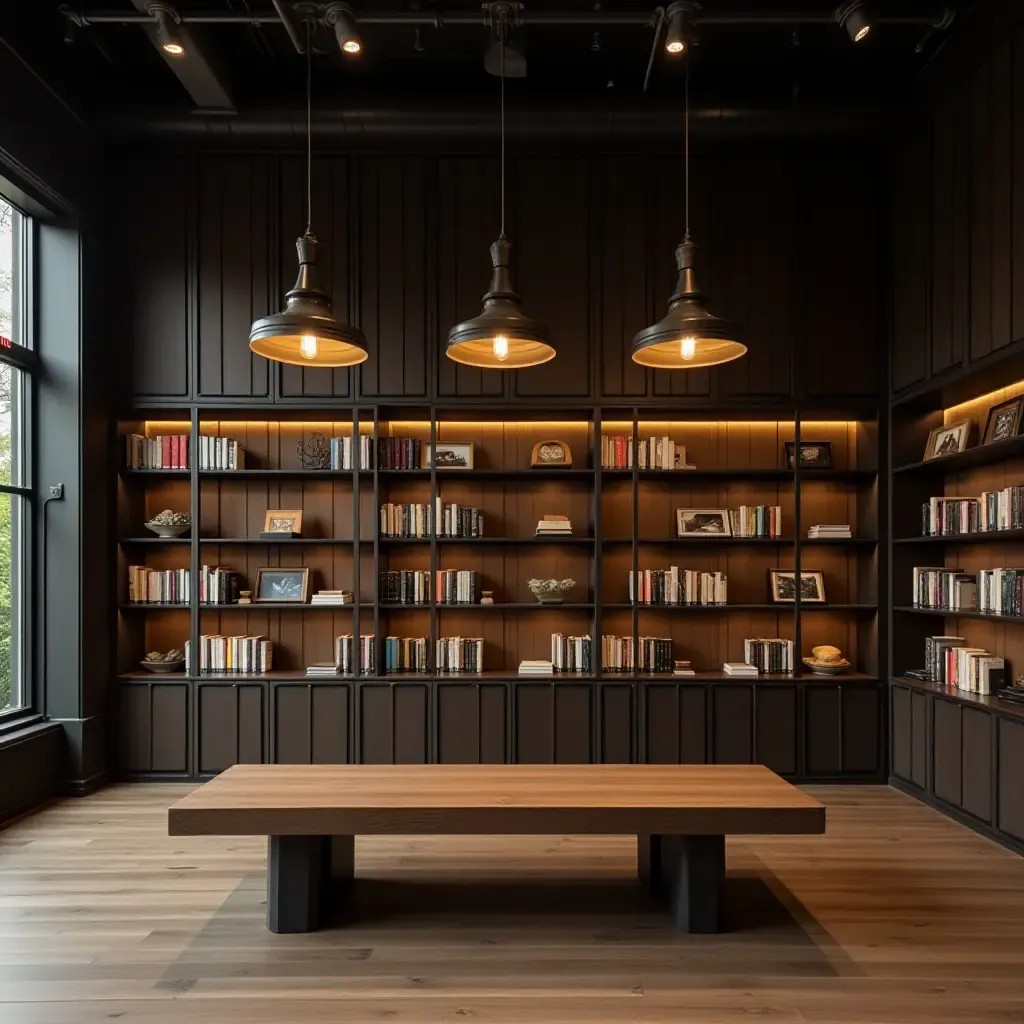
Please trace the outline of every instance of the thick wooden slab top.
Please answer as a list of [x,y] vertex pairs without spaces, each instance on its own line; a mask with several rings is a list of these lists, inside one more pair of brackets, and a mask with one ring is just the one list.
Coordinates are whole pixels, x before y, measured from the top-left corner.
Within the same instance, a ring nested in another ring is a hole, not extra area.
[[236,765],[195,790],[168,810],[170,835],[586,834],[800,834],[825,832],[825,809],[820,803],[760,765],[541,765],[420,765],[416,766],[332,765]]

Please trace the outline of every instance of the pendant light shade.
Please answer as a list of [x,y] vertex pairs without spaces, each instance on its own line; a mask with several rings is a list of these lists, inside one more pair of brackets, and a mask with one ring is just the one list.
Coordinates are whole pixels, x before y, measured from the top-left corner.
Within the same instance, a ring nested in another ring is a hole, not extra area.
[[287,294],[285,310],[256,321],[251,328],[249,346],[252,351],[270,360],[302,366],[337,367],[351,366],[362,362],[369,356],[362,331],[334,317],[330,299],[322,287],[317,259],[317,239],[308,231],[296,241],[300,270],[295,285]]
[[307,63],[307,225],[304,233],[296,242],[299,270],[295,285],[286,295],[286,305],[283,311],[255,321],[250,328],[249,345],[251,351],[272,361],[307,367],[344,367],[359,364],[368,358],[366,340],[361,330],[335,317],[330,299],[323,287],[317,262],[317,240],[311,229],[311,26],[307,20],[306,58]]
[[674,294],[670,297],[668,312],[662,320],[638,333],[633,339],[632,360],[644,366],[667,369],[692,369],[720,364],[742,357],[748,349],[742,340],[742,327],[737,323],[714,316],[703,307],[703,294],[697,286],[694,269],[696,245],[687,236],[675,251],[679,276]]
[[448,358],[472,366],[501,369],[516,369],[540,364],[555,358],[556,352],[551,343],[550,332],[545,325],[524,315],[520,307],[520,296],[513,290],[510,271],[511,244],[502,236],[490,248],[493,270],[490,288],[483,300],[484,306],[480,315],[456,326],[450,331],[447,347]]

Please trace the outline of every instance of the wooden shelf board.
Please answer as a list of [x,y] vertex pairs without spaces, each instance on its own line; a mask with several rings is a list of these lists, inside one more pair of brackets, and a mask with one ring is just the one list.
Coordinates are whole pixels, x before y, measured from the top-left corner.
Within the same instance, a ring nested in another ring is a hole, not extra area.
[[[342,470],[287,468],[248,468],[239,470],[216,469],[203,469],[198,471],[201,478],[276,479],[294,478],[299,479],[312,479],[349,480],[355,475],[352,470]],[[371,470],[361,470],[358,475],[365,476],[373,475]]]
[[190,470],[186,469],[139,469],[121,468],[120,475],[127,477],[180,477],[187,478],[190,474]]
[[[795,479],[795,470],[782,468],[711,468],[691,470],[645,470],[637,472],[638,480],[677,480],[687,478],[698,480],[741,480],[790,481]],[[871,469],[802,469],[801,480],[829,480],[837,482],[858,482],[874,479],[879,471]],[[632,469],[602,469],[602,475],[614,479],[630,479],[633,474]]]
[[984,543],[994,543],[1024,540],[1024,529],[1005,530],[955,534],[893,538],[893,544],[914,544],[961,543],[965,544]]
[[[640,611],[649,611],[690,612],[696,613],[762,610],[779,612],[792,610],[795,605],[789,604],[764,602],[762,603],[734,603],[711,605],[702,605],[642,604],[636,605]],[[827,603],[823,604],[803,603],[800,611],[877,611],[877,605],[872,603]],[[634,606],[628,602],[608,602],[603,604],[604,609],[630,609]]]
[[1007,715],[1024,719],[1024,705],[1001,699],[994,695],[984,695],[962,690],[942,683],[920,680],[905,676],[895,676],[891,681],[922,692],[928,692],[954,700],[961,704],[996,711]]
[[[350,546],[355,543],[354,538],[285,538],[273,540],[265,540],[257,538],[234,538],[200,537],[200,544],[222,545],[267,546],[307,546],[311,545]],[[369,545],[373,543],[372,539],[364,539],[358,542],[364,545]]]
[[139,544],[162,545],[187,545],[191,543],[191,538],[187,537],[163,538],[155,536],[140,536],[136,537],[125,537],[119,538],[118,544]]
[[[592,545],[595,538],[582,536],[556,537],[531,537],[477,537],[473,538],[441,537],[436,538],[439,545],[448,544],[492,546],[499,545],[520,545],[524,546],[537,545]],[[379,543],[389,545],[430,544],[430,538],[409,538],[381,537]]]
[[939,473],[950,473],[998,462],[1011,457],[1024,455],[1024,434],[985,445],[976,446],[960,453],[894,467],[893,475],[918,472]]
[[902,613],[935,616],[950,618],[967,618],[1014,623],[1024,623],[1024,616],[1018,616],[972,611],[962,611],[926,608],[913,606],[894,606],[893,611]]
[[[463,477],[473,479],[528,481],[559,480],[563,481],[572,480],[585,481],[593,478],[595,470],[589,469],[555,468],[549,469],[525,469],[475,468],[473,469],[437,469],[436,474],[438,480],[447,479],[456,480]],[[380,469],[378,475],[391,478],[397,477],[429,479],[431,471],[427,469],[387,470]]]

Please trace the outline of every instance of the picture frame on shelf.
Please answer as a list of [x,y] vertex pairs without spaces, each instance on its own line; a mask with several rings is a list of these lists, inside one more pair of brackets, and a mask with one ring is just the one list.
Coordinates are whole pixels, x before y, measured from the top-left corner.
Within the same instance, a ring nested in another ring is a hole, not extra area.
[[[830,441],[820,441],[800,440],[800,469],[832,469],[832,447]],[[788,441],[784,443],[786,464],[787,469],[795,469],[795,457],[796,441]]]
[[474,442],[442,442],[438,441],[435,446],[428,442],[424,443],[425,465],[429,469],[434,462],[434,449],[436,446],[436,468],[440,470],[472,470],[474,466]]
[[972,420],[968,418],[957,421],[953,423],[940,425],[932,429],[927,439],[923,460],[928,461],[935,458],[945,457],[963,452],[967,449],[972,425]]
[[572,466],[572,457],[570,448],[566,442],[558,440],[546,440],[535,443],[531,455],[531,468],[566,468]]
[[264,567],[258,569],[253,601],[257,603],[270,602],[279,603],[306,603],[308,597],[309,581],[309,567]]
[[1024,395],[1020,395],[994,406],[989,411],[987,417],[981,444],[985,445],[1015,437],[1020,433],[1021,422],[1024,411]]
[[[777,604],[794,604],[796,600],[796,571],[791,569],[770,568],[769,573],[769,586],[771,602]],[[823,570],[801,570],[800,576],[801,584],[801,604],[826,604]]]
[[677,538],[717,536],[722,537],[731,537],[731,524],[728,509],[702,509],[680,508],[676,510]]
[[277,533],[289,535],[301,535],[303,515],[303,509],[268,509],[265,514],[263,533]]

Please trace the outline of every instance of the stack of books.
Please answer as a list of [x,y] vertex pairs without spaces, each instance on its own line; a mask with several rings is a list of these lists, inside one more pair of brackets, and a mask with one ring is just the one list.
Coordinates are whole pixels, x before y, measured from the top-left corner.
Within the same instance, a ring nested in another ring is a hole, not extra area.
[[437,570],[435,584],[435,599],[438,604],[473,604],[478,603],[477,581],[478,573],[474,570]]
[[828,524],[826,525],[813,525],[809,527],[808,534],[808,539],[849,539],[853,537],[850,524]]
[[672,657],[672,639],[668,637],[654,637],[640,636],[637,640],[638,667],[641,672],[664,673],[674,672],[675,663]]
[[[331,437],[330,442],[330,466],[331,470],[341,471],[354,469],[354,450],[356,446],[352,435],[341,437]],[[360,435],[358,440],[359,460],[359,468],[365,470],[372,469],[372,437],[368,435]]]
[[724,573],[682,569],[675,565],[665,570],[638,570],[634,579],[633,571],[629,572],[629,599],[640,604],[652,605],[724,605],[727,601],[727,578]]
[[[336,638],[335,645],[336,664],[343,675],[353,675],[356,667],[354,655],[352,635],[343,635]],[[360,635],[359,654],[359,664],[363,674],[375,674],[375,647],[373,634]]]
[[673,664],[673,675],[678,676],[694,676],[695,672],[692,668],[690,660],[676,660]]
[[130,469],[189,469],[189,438],[187,434],[175,435],[158,435],[150,438],[134,433],[126,437],[126,466]]
[[431,509],[430,504],[404,504],[384,503],[380,508],[379,532],[381,537],[406,538],[427,538],[433,531]]
[[311,598],[311,605],[350,605],[354,603],[354,596],[352,591],[346,590],[318,590]]
[[[943,567],[913,567],[913,602],[915,607],[949,611],[970,611],[979,607],[978,594],[978,579],[955,568]],[[993,570],[990,572],[1003,572],[1006,570]],[[984,611],[995,611],[991,607]]]
[[[592,640],[589,635],[579,636],[566,636],[554,632],[551,636],[551,663],[546,663],[556,671],[575,672],[593,672],[592,653]],[[525,662],[523,664],[534,664]]]
[[238,573],[228,567],[202,565],[199,583],[199,600],[201,604],[233,604],[238,603],[240,592],[240,577]]
[[624,671],[628,672],[633,670],[633,638],[629,636],[602,635],[602,665],[604,670],[610,672]]
[[979,497],[959,496],[955,497],[937,496],[922,504],[922,536],[938,536],[982,532],[991,532],[1024,528],[1024,486],[1018,485],[1007,487],[997,491],[983,491]]
[[306,677],[332,677],[340,674],[339,667],[333,663],[314,663],[306,668]]
[[427,673],[427,639],[422,637],[418,638],[389,636],[385,638],[384,651],[384,667],[386,673],[410,672]]
[[568,517],[560,515],[544,515],[537,525],[535,535],[539,537],[544,536],[572,536],[572,525]]
[[379,468],[385,470],[400,470],[424,468],[423,451],[423,442],[419,439],[408,437],[390,437],[378,439],[377,451]]
[[1020,617],[1024,614],[1024,569],[1016,568],[997,568],[979,571],[977,578],[977,607],[980,612]]
[[428,605],[430,598],[430,570],[393,570],[379,572],[378,597],[383,604]]
[[763,537],[776,538],[781,536],[782,527],[781,520],[781,506],[757,505],[759,506],[741,506],[729,511],[732,537]]
[[520,675],[549,676],[553,674],[553,663],[550,661],[536,660],[524,660],[519,664],[518,672]]
[[[231,673],[260,674],[272,670],[273,643],[262,636],[244,636],[200,635],[199,640],[199,673]],[[191,641],[185,641],[186,674],[190,674],[194,671],[192,663]]]
[[479,673],[483,671],[483,638],[468,638],[453,636],[438,638],[436,648],[436,667],[438,672],[464,672]]
[[723,664],[723,670],[726,675],[740,677],[757,677],[759,673],[755,666],[745,663],[731,663],[727,662]]
[[237,441],[227,438],[202,435],[199,439],[199,470],[239,470],[245,468],[245,453]]
[[794,669],[794,641],[782,638],[744,639],[744,659],[747,664],[762,672],[769,673],[792,673]]
[[941,636],[926,638],[925,646],[926,673],[931,680],[970,692],[986,695],[991,695],[1007,684],[1008,674],[1004,658],[993,656],[987,649],[964,646],[965,640],[961,637]]
[[483,537],[483,512],[479,508],[462,506],[455,504],[443,504],[439,496],[436,500],[436,514],[435,519],[438,524],[439,536],[443,537],[464,538]]
[[1008,486],[1000,491],[982,492],[979,501],[979,530],[987,532],[992,531],[1024,528],[1024,486]]
[[189,569],[166,570],[154,570],[146,566],[130,565],[128,569],[128,602],[134,603],[189,604],[189,579],[190,573]]

